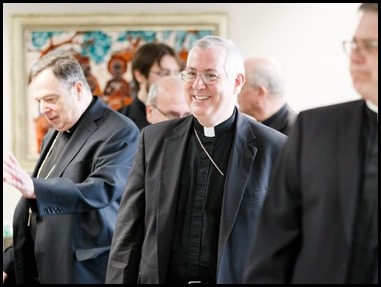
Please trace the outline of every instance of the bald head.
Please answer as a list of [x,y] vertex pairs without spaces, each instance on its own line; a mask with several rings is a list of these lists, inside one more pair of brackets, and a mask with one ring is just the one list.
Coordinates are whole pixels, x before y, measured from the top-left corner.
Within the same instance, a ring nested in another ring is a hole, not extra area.
[[246,79],[247,83],[253,86],[262,86],[267,88],[270,95],[273,96],[283,97],[285,93],[285,84],[282,73],[280,65],[276,60],[271,58],[257,57],[253,57],[245,60],[245,67]]
[[171,119],[182,117],[190,114],[190,110],[185,100],[185,92],[184,83],[179,77],[175,76],[166,76],[157,80],[150,88],[147,99],[146,107],[147,121],[152,124],[166,120]]
[[259,121],[264,121],[277,112],[285,103],[285,84],[279,63],[275,59],[260,57],[253,57],[245,60],[244,64],[245,68],[246,80],[241,92],[238,97],[238,102],[240,111],[253,117]]

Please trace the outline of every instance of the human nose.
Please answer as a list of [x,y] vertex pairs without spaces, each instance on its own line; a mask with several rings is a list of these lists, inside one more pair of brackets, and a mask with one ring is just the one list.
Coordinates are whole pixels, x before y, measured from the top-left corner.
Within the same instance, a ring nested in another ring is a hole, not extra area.
[[193,87],[196,88],[194,87],[198,87],[200,86],[200,82],[202,87],[203,87],[207,86],[206,85],[202,76],[203,75],[198,73],[196,76],[196,77],[193,83]]
[[42,100],[43,101],[40,101],[39,105],[40,109],[40,113],[45,114],[49,111],[50,111],[50,107],[49,106],[46,102]]
[[364,49],[357,45],[353,47],[352,48],[349,54],[350,61],[354,63],[361,63],[365,61],[366,56],[364,50]]

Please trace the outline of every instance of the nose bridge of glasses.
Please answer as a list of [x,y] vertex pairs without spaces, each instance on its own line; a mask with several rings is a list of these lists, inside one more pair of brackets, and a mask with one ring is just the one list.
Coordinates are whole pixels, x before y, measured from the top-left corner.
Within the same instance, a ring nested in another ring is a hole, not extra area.
[[205,76],[205,73],[196,73],[195,76],[195,78],[193,82],[196,83],[200,78],[201,80],[201,82],[206,85],[207,83],[208,85],[208,82]]

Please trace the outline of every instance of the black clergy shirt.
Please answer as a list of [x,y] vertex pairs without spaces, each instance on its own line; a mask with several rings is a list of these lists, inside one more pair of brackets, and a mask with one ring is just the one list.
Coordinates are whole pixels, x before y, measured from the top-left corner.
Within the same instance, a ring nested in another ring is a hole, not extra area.
[[216,283],[218,242],[222,202],[231,146],[235,133],[236,109],[231,117],[214,128],[215,136],[211,137],[204,136],[204,128],[195,118],[194,127],[204,147],[224,175],[220,174],[202,148],[193,130],[186,153],[184,164],[181,174],[181,182],[179,199],[176,213],[174,239],[172,246],[171,261],[168,276],[168,282],[182,284],[192,281],[200,281],[204,283]]

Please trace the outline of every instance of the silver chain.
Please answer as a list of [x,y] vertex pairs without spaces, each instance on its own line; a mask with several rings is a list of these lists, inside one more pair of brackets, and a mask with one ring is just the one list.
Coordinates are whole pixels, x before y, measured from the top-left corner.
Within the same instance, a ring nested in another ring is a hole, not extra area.
[[194,127],[194,132],[197,138],[197,139],[205,153],[211,162],[222,176],[224,176],[224,174],[213,160],[212,158],[207,151],[203,145],[201,141],[195,128]]
[[[37,175],[37,177],[38,179],[46,161],[50,155],[56,142],[58,138],[61,134],[61,132],[58,132],[52,144],[49,149],[49,150],[42,163],[39,169]],[[55,167],[57,165],[54,165],[48,173],[45,179],[49,179],[48,178]]]

